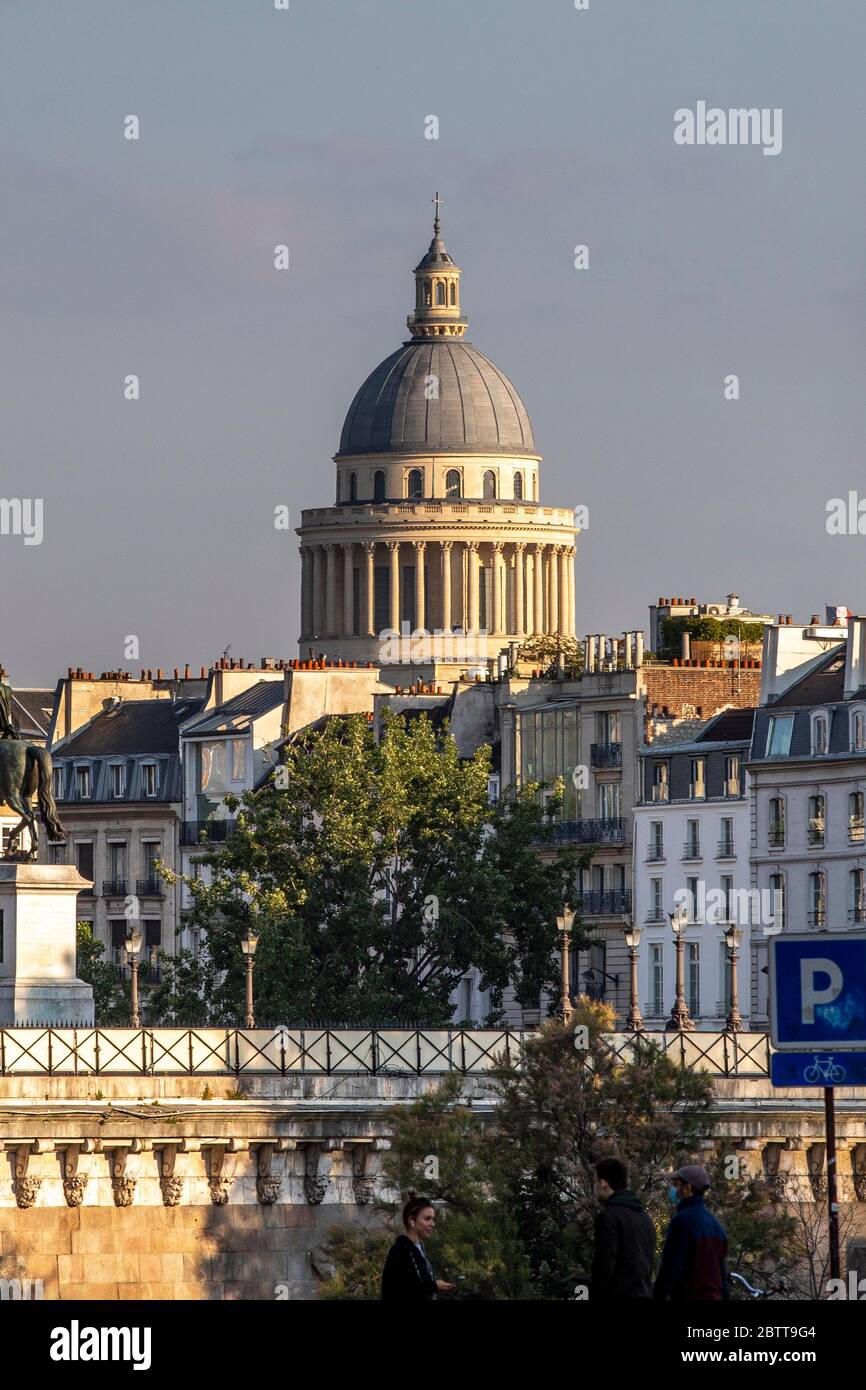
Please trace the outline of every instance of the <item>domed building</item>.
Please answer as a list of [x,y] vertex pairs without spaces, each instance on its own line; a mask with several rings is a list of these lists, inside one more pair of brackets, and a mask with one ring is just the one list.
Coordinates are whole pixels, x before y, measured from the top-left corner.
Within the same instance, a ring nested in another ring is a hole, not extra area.
[[461,305],[461,272],[442,241],[437,197],[433,241],[415,270],[415,305],[407,320],[411,337],[377,366],[358,389],[346,416],[336,456],[336,505],[304,511],[300,528],[302,571],[302,654],[311,647],[333,658],[377,663],[396,659],[385,654],[389,633],[435,633],[426,657],[415,643],[414,660],[466,666],[466,650],[481,662],[496,656],[507,643],[536,634],[574,634],[574,562],[576,533],[571,509],[541,506],[538,453],[526,407],[507,376],[464,337],[468,326]]

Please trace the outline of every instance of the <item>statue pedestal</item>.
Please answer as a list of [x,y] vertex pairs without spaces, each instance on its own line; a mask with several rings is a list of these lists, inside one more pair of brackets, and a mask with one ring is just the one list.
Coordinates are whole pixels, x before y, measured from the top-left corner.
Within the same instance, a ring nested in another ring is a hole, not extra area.
[[75,977],[76,949],[77,894],[89,884],[73,866],[0,861],[0,1026],[93,1026],[94,1010],[92,987]]

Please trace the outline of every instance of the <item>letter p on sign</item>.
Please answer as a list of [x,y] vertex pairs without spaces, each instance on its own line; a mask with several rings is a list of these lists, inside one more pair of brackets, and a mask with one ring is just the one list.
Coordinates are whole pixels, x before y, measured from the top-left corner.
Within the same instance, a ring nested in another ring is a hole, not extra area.
[[[816,1005],[823,1005],[831,1003],[839,996],[843,987],[843,977],[841,969],[834,961],[824,958],[803,958],[800,963],[801,983],[801,1011],[803,1024],[814,1024],[815,1020],[814,1013]],[[816,988],[816,981],[823,976],[830,982],[820,988]]]

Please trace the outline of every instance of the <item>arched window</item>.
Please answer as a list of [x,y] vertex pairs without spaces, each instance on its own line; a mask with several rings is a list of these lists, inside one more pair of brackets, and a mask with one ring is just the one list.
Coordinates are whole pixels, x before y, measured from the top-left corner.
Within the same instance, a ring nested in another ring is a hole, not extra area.
[[769,798],[768,807],[768,842],[770,848],[784,848],[786,843],[785,824],[785,805],[784,798],[778,796]]
[[459,471],[453,469],[446,472],[445,485],[445,489],[446,497],[461,497],[461,477]]
[[428,280],[424,285],[424,306],[430,306],[432,302],[431,293],[431,286]]
[[386,494],[386,483],[384,471],[377,470],[374,475],[374,502],[384,502]]
[[413,469],[409,472],[408,481],[407,494],[409,498],[421,498],[423,495],[423,472],[419,469]]
[[826,923],[826,874],[824,870],[819,870],[809,875],[809,906],[808,919],[810,926],[823,927]]
[[450,305],[455,307],[456,303],[456,282],[452,281],[450,287]]
[[445,286],[443,281],[436,281],[436,305],[443,305],[446,303],[445,292]]
[[483,482],[482,495],[484,499],[496,498],[496,481],[495,474],[492,470],[484,471]]
[[812,714],[811,735],[811,750],[813,755],[824,755],[828,752],[829,736],[829,720],[826,711],[820,711]]
[[523,476],[521,472],[516,472],[514,476],[514,490],[513,495],[516,500],[523,500]]
[[771,895],[771,925],[784,931],[786,926],[786,907],[785,876],[780,873],[774,873],[769,876],[769,887]]
[[817,794],[809,797],[808,814],[807,841],[810,847],[824,846],[825,840],[826,803],[823,794]]
[[532,500],[537,502],[537,476],[533,473],[532,480]]
[[349,486],[349,499],[352,503],[357,501],[357,475],[354,471],[350,473]]

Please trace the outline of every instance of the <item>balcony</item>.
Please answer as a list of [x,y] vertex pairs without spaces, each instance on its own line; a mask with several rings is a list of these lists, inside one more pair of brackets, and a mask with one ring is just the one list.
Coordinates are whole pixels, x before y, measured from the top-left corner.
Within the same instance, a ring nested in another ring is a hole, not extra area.
[[684,861],[697,860],[701,859],[700,843],[695,840],[690,840],[685,843],[682,858]]
[[664,923],[666,919],[665,913],[663,907],[650,907],[647,911],[646,918],[646,922],[651,924],[656,923]]
[[207,819],[186,821],[182,821],[180,843],[184,845],[190,845],[224,843],[234,831],[237,823],[236,819],[227,819],[221,820]]
[[664,862],[664,849],[663,844],[658,843],[648,845],[645,862]]
[[860,904],[849,909],[848,914],[849,921],[855,924],[861,924],[866,922],[866,904]]
[[577,910],[583,915],[617,915],[631,912],[631,891],[623,890],[590,890],[580,893],[574,904]]
[[807,915],[809,925],[812,926],[822,928],[826,925],[826,908],[822,904],[813,908]]
[[127,894],[127,880],[113,879],[103,881],[103,896],[110,897],[125,897]]
[[652,796],[651,798],[653,803],[669,802],[669,786],[666,784],[654,784],[652,788]]
[[784,828],[771,828],[768,833],[768,844],[771,849],[785,849],[785,832]]
[[723,839],[718,844],[716,858],[719,860],[736,858],[733,840]]
[[554,828],[554,840],[582,844],[607,845],[620,845],[624,843],[625,835],[625,821],[622,817],[605,819],[597,818],[559,822]]
[[143,879],[136,879],[136,895],[140,896],[161,897],[165,896],[165,884],[163,880],[158,877],[151,877]]
[[622,746],[620,742],[602,744],[592,743],[591,748],[591,767],[596,768],[620,768],[622,764]]

